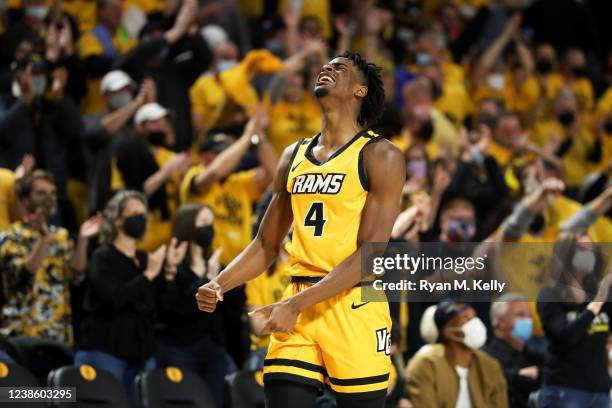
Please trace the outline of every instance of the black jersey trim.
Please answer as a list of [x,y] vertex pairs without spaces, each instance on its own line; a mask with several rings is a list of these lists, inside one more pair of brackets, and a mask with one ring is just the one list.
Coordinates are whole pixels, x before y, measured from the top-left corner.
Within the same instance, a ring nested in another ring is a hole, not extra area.
[[304,143],[305,143],[305,139],[300,139],[296,144],[293,150],[288,164],[287,171],[285,177],[285,181],[289,180],[288,179],[288,176],[291,171],[292,165],[300,146]]
[[264,366],[289,366],[307,370],[319,373],[327,377],[327,373],[324,367],[315,364],[309,363],[300,360],[277,358],[273,359],[264,359]]
[[330,161],[339,155],[354,143],[358,139],[363,136],[370,138],[373,137],[368,135],[368,130],[365,129],[360,131],[349,141],[342,146],[331,155],[326,161],[322,162],[317,159],[312,153],[312,149],[318,141],[322,133],[319,133],[312,139],[307,147],[305,152],[305,156],[311,163],[315,165],[320,166]]
[[379,383],[388,381],[390,373],[386,374],[374,376],[357,378],[345,379],[341,379],[330,377],[328,378],[332,385],[345,386],[366,385]]
[[358,173],[360,182],[362,187],[365,191],[369,191],[370,187],[369,181],[367,177],[367,173],[365,168],[364,157],[364,151],[367,146],[373,143],[383,140],[384,138],[379,136],[375,137],[373,136],[369,136],[370,140],[366,143],[364,145],[361,149],[359,153],[358,160]]

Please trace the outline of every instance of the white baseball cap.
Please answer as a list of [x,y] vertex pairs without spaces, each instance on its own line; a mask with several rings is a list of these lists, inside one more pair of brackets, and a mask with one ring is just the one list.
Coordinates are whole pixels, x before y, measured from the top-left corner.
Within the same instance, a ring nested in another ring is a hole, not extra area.
[[129,75],[123,71],[119,70],[114,70],[107,73],[102,79],[100,85],[100,89],[101,93],[109,92],[113,92],[121,89],[129,85],[133,85],[133,82]]
[[153,103],[148,103],[139,108],[135,114],[134,119],[135,124],[139,125],[146,121],[158,120],[169,115],[169,111],[154,101]]
[[228,37],[227,33],[221,26],[213,24],[209,24],[202,27],[200,33],[211,49],[215,50],[218,45],[228,41]]

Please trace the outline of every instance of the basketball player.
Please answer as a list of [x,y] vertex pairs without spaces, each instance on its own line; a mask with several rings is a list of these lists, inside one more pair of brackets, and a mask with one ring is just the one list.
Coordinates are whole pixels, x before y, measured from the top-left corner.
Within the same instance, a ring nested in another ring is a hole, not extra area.
[[281,157],[274,182],[274,195],[256,237],[240,255],[232,261],[216,279],[200,287],[196,295],[198,308],[211,313],[224,293],[258,276],[273,262],[292,221],[294,230],[289,249],[292,280],[281,301],[254,311],[268,317],[264,331],[271,332],[271,340],[264,366],[266,408],[312,408],[316,396],[324,384],[329,386],[336,396],[339,408],[382,408],[384,404],[391,364],[389,357],[391,322],[387,302],[362,302],[360,287],[362,278],[360,245],[367,242],[387,242],[399,210],[401,194],[405,179],[405,164],[402,153],[388,141],[366,128],[377,119],[383,109],[384,91],[378,67],[365,61],[359,54],[346,52],[323,66],[315,86],[315,93],[323,112],[322,133],[288,147]]

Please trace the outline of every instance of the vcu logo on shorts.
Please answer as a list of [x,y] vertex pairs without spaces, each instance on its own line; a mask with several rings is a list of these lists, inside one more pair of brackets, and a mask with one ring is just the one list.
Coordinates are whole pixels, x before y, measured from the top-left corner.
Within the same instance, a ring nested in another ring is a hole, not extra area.
[[321,173],[309,173],[307,174],[302,174],[295,177],[292,190],[292,194],[337,194],[340,190],[346,174],[338,173],[328,173],[326,176]]
[[384,352],[388,357],[391,353],[390,351],[391,345],[391,337],[389,332],[386,328],[376,330],[377,346],[377,352]]

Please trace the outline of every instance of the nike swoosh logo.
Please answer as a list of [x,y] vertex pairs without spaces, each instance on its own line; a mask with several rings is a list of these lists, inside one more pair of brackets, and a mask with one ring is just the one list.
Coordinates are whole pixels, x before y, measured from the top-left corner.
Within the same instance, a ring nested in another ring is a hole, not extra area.
[[357,309],[363,306],[364,306],[370,302],[366,302],[356,305],[355,306],[354,301],[351,306],[351,309]]
[[291,171],[295,171],[295,170],[299,165],[300,163],[301,165],[302,160],[296,164],[291,170]]

